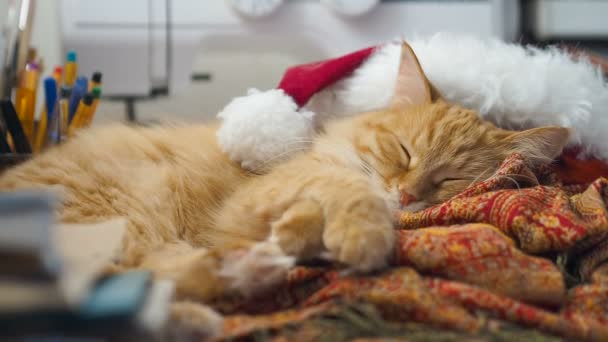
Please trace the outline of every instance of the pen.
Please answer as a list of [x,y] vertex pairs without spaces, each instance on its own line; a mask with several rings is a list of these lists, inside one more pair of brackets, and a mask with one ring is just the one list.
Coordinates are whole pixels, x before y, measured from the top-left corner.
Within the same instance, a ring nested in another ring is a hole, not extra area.
[[63,70],[61,66],[56,66],[52,74],[53,80],[54,78],[58,87],[62,84],[62,76]]
[[77,71],[77,55],[75,51],[72,50],[67,53],[65,68],[65,85],[69,87],[73,87],[76,79]]
[[40,117],[38,127],[34,149],[35,152],[39,152],[43,149],[46,139],[48,126],[51,121],[50,118],[56,110],[57,104],[57,84],[56,80],[52,77],[48,77],[44,79],[45,101],[45,106],[43,106]]
[[87,127],[91,124],[95,114],[100,101],[101,91],[101,87],[95,87],[91,93],[93,96],[93,102],[91,107],[88,113],[87,114],[86,119],[83,124],[83,127]]
[[0,101],[0,108],[9,132],[10,132],[15,149],[16,153],[31,153],[31,148],[27,138],[20,123],[16,112],[12,102],[7,98]]
[[39,75],[38,65],[34,63],[29,63],[23,75],[22,84],[17,90],[15,100],[15,104],[18,115],[26,135],[30,141],[33,141],[34,117]]
[[83,96],[86,94],[88,86],[88,81],[86,77],[78,77],[72,89],[69,104],[69,123],[72,120]]
[[89,83],[89,86],[88,91],[90,92],[96,87],[101,87],[102,83],[102,73],[98,71],[97,71],[95,72],[94,72]]
[[90,92],[84,96],[79,105],[75,115],[69,126],[68,135],[72,136],[78,129],[83,127],[89,115],[92,105],[94,99],[92,94]]
[[26,63],[29,63],[36,62],[37,56],[37,49],[32,47],[30,47],[27,52]]
[[49,125],[47,131],[47,144],[57,144],[61,142],[62,136],[66,134],[67,121],[68,113],[69,101],[71,90],[69,87],[63,86],[60,91],[60,97],[51,116],[49,114]]
[[58,142],[65,138],[66,134],[68,133],[69,121],[69,103],[71,95],[71,89],[66,87],[61,89],[61,98],[59,103],[58,114],[59,123],[58,128],[59,132],[58,137]]
[[23,80],[23,73],[27,64],[28,50],[30,49],[30,45],[34,20],[34,15],[35,1],[27,0],[29,1],[20,1],[20,7],[18,16],[17,29],[19,31],[16,46],[16,69],[18,73],[17,79],[19,85]]

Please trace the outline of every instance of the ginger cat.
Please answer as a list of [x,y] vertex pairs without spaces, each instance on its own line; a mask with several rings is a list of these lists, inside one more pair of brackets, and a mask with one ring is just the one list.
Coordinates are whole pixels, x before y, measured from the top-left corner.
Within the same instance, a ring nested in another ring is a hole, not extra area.
[[123,215],[130,223],[122,254],[115,264],[119,269],[138,268],[151,270],[156,276],[174,279],[179,297],[206,301],[230,291],[255,291],[281,279],[292,260],[313,258],[325,253],[337,261],[361,271],[369,271],[384,267],[389,260],[394,242],[393,211],[400,208],[415,210],[447,200],[474,182],[492,175],[508,153],[519,152],[535,161],[549,161],[559,155],[568,138],[568,129],[554,127],[537,128],[521,132],[503,130],[479,119],[475,112],[434,99],[431,88],[412,50],[404,43],[398,80],[392,104],[386,109],[332,122],[317,137],[312,148],[260,175],[246,172],[224,155],[215,142],[214,127],[196,126],[137,128],[120,125],[86,131],[70,141],[4,173],[0,178],[0,191],[59,186],[63,195],[62,205],[58,210],[58,220],[65,222],[92,222]]

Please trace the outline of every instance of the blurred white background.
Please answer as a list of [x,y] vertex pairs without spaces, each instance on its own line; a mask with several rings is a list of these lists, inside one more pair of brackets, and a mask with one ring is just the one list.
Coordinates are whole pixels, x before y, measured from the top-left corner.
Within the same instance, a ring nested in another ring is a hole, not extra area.
[[[464,1],[446,0],[348,0],[127,0],[88,1],[84,0],[37,0],[31,44],[44,59],[47,76],[55,65],[62,64],[66,49],[75,48],[86,77],[99,64],[104,75],[104,93],[120,97],[133,96],[138,98],[135,106],[138,119],[143,121],[158,120],[200,121],[212,118],[233,97],[245,94],[248,87],[266,89],[276,87],[287,67],[320,59],[333,57],[407,34],[430,34],[437,31],[458,31],[515,41],[520,39],[524,26],[521,19],[523,9],[535,14],[531,30],[546,40],[563,37],[593,37],[598,28],[604,36],[607,32],[601,9],[608,10],[608,1],[555,0],[551,1],[487,0]],[[103,99],[96,115],[95,124],[125,119],[125,102],[120,100]],[[154,85],[160,77],[161,88],[168,89],[168,94],[149,98],[149,91],[110,91],[121,84]],[[211,76],[209,80],[190,82],[190,74]],[[276,10],[267,15],[258,17],[255,13],[275,6]],[[9,0],[0,1],[0,13],[6,13]],[[170,26],[172,41],[168,45],[165,37]],[[139,52],[140,56],[131,55],[129,49]],[[355,17],[349,11],[360,11]]]

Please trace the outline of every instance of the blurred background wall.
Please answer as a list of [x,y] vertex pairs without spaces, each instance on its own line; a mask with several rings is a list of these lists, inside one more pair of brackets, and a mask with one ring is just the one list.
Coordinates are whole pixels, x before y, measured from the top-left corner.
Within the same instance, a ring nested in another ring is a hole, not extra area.
[[[513,41],[552,42],[566,40],[587,43],[601,50],[608,32],[607,22],[601,18],[608,12],[608,1],[558,0],[545,1],[493,0],[456,1],[452,0],[353,0],[349,1],[333,0],[109,0],[99,1],[73,0],[37,0],[32,42],[44,60],[48,72],[56,65],[62,63],[67,49],[75,49],[78,53],[83,72],[90,72],[98,66],[104,74],[104,92],[112,97],[104,98],[96,116],[95,123],[126,119],[126,99],[131,100],[138,121],[175,120],[199,121],[211,119],[233,97],[244,94],[249,87],[264,89],[275,87],[288,66],[335,56],[397,37],[401,34],[430,34],[437,31],[459,31]],[[131,91],[122,89],[112,93],[112,85],[127,84],[143,85],[147,82],[151,83],[148,88]],[[0,1],[0,13],[4,13],[12,0]]]

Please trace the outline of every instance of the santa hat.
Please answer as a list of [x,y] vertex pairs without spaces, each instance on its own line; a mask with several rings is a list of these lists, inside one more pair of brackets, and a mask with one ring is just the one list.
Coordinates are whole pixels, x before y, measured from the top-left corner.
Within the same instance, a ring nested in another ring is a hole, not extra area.
[[285,73],[277,89],[262,92],[251,88],[246,97],[238,97],[231,101],[217,116],[224,121],[218,133],[219,144],[233,160],[239,162],[246,169],[257,170],[271,162],[279,160],[281,156],[287,157],[290,151],[300,148],[309,144],[316,128],[322,124],[318,115],[304,107],[314,95],[349,75],[374,53],[375,47],[370,47],[333,59],[291,67]]
[[[438,34],[426,39],[415,39],[407,41],[415,52],[427,78],[445,100],[477,110],[481,116],[505,128],[518,129],[549,125],[574,128],[570,146],[578,145],[582,155],[592,155],[608,161],[608,145],[604,138],[608,131],[608,89],[600,70],[584,59],[574,59],[566,52],[553,48],[542,50],[496,40],[446,34]],[[218,143],[231,159],[240,163],[244,168],[255,171],[288,157],[309,145],[316,129],[330,117],[351,115],[384,107],[389,104],[398,75],[401,51],[401,43],[390,43],[376,47],[370,47],[338,58],[292,67],[286,72],[277,89],[262,92],[252,89],[246,96],[235,98],[218,115],[223,121],[218,133]]]

